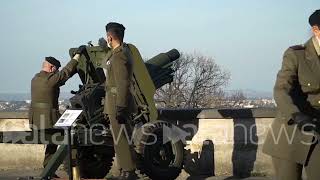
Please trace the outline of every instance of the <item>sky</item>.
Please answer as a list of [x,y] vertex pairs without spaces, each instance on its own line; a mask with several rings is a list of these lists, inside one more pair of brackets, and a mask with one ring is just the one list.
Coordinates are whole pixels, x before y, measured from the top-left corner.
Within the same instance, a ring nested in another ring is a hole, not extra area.
[[[217,64],[231,73],[231,80],[226,88],[231,90],[240,89],[247,89],[271,93],[277,72],[280,68],[284,50],[293,45],[305,43],[311,36],[308,18],[311,13],[320,8],[320,0],[231,0],[163,0],[159,1],[143,0],[107,0],[70,0],[66,1],[60,0],[7,0],[0,3],[0,63],[0,93],[26,93],[30,91],[30,82],[35,73],[40,71],[42,62],[45,56],[53,56],[60,60],[64,66],[69,60],[68,51],[71,47],[77,47],[90,41],[96,44],[99,38],[105,36],[105,26],[108,22],[115,21],[124,24],[126,28],[125,41],[136,45],[143,57],[150,58],[160,53],[175,48],[182,52],[191,53],[195,52],[214,58]],[[61,90],[65,92],[78,89],[80,81],[75,75]]]

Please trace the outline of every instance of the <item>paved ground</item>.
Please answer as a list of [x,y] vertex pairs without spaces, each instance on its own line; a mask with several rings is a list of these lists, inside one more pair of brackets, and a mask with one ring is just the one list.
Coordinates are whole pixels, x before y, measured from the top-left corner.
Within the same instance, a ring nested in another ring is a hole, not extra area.
[[[24,171],[18,170],[10,170],[6,171],[0,171],[0,180],[25,180],[29,179],[26,177],[38,176],[41,172],[41,170],[22,170]],[[206,178],[196,177],[192,178],[188,177],[180,177],[179,180],[181,179],[198,180],[204,179],[207,180],[231,180],[236,178],[228,177],[214,177]],[[61,177],[61,179],[55,179],[58,180],[68,180],[66,173],[63,171],[59,171],[58,170],[57,175]],[[272,178],[258,177],[251,177],[253,178],[248,178],[242,180],[272,180]]]

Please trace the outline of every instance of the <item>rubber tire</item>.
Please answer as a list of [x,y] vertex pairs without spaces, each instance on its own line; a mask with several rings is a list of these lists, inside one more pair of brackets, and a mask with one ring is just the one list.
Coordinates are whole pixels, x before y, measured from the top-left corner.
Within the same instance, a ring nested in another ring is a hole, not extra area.
[[[175,142],[174,144],[170,141],[172,152],[175,156],[174,155],[173,160],[174,164],[177,164],[177,167],[168,167],[164,168],[158,166],[153,163],[154,156],[155,150],[154,152],[155,145],[146,145],[141,142],[151,142],[155,139],[150,136],[146,135],[142,135],[139,139],[138,146],[139,150],[137,152],[137,167],[141,174],[146,174],[150,178],[154,180],[164,180],[162,179],[171,180],[176,179],[180,174],[183,167],[184,157],[184,145],[182,141]],[[163,130],[163,126],[172,127],[172,124],[164,121],[157,121],[150,123],[146,123],[154,125],[143,132],[149,133],[147,134],[153,133],[157,135],[157,143],[161,139]]]
[[78,147],[78,163],[80,171],[80,174],[81,178],[92,179],[98,179],[103,178],[107,175],[111,168],[113,163],[113,158],[115,155],[114,148],[111,146],[92,146],[84,147],[86,146],[82,147]]

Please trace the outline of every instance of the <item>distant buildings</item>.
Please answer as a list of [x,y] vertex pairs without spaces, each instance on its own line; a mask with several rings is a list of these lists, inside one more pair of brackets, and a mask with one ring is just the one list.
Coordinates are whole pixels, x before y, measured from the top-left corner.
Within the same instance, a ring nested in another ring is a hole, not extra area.
[[276,107],[276,104],[274,100],[272,99],[245,99],[247,100],[235,101],[224,101],[222,104],[223,107],[234,108],[258,108],[262,107],[267,108],[267,107],[269,108]]
[[0,101],[0,111],[27,111],[30,105],[31,104],[26,102],[28,101]]
[[[220,102],[218,106],[212,107],[215,108],[252,108],[267,107],[271,108],[276,106],[274,100],[272,99],[265,99],[261,98],[263,99],[248,99],[236,101],[230,100],[224,100]],[[0,101],[0,111],[26,111],[28,110],[30,106],[31,100],[25,100],[23,101]],[[59,100],[59,105],[60,111],[63,111],[67,109],[71,106],[69,100],[67,99],[62,99],[64,100]],[[157,102],[156,104],[158,108],[162,108],[166,105],[162,102]]]
[[[28,111],[29,108],[31,103],[31,100],[25,100],[23,101],[0,101],[0,111]],[[66,109],[70,106],[69,100],[59,100],[59,105],[60,111],[64,111]]]
[[[217,100],[217,102],[214,102],[210,108],[271,108],[276,107],[276,104],[274,100],[272,99],[266,99],[263,98],[259,99],[254,99],[236,100],[228,100],[224,99],[220,100]],[[165,108],[167,107],[165,102],[161,101],[156,101],[156,107],[159,108]],[[180,108],[178,107],[180,106],[176,107],[174,108]]]

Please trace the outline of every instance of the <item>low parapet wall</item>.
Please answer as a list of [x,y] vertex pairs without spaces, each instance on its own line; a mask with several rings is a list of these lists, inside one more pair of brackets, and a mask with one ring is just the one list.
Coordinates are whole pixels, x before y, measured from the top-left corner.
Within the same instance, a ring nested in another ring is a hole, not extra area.
[[[198,152],[201,151],[204,140],[211,140],[213,143],[214,167],[212,167],[216,175],[230,175],[234,174],[247,176],[245,175],[249,173],[259,176],[269,175],[273,174],[272,170],[271,161],[269,157],[261,152],[261,145],[263,144],[267,131],[275,116],[275,109],[259,109],[211,109],[175,110],[165,109],[159,110],[159,119],[169,121],[177,125],[185,132],[185,136],[188,143],[189,154],[187,160],[187,165],[196,161]],[[0,144],[0,169],[36,169],[41,168],[44,152],[44,145],[24,145]],[[28,124],[27,113],[5,112],[0,112],[0,131],[28,130]]]
[[229,175],[246,176],[251,173],[252,175],[261,176],[268,176],[273,174],[273,171],[270,157],[262,153],[261,149],[265,139],[268,130],[275,116],[276,112],[275,108],[257,108],[253,109],[210,109],[176,110],[164,109],[159,111],[160,117],[158,118],[174,123],[191,135],[187,137],[189,147],[192,153],[201,151],[201,149],[205,140],[210,140],[213,142],[214,164],[214,170],[216,175]]
[[[42,167],[42,163],[44,158],[44,151],[45,145],[23,144],[0,144],[0,170],[17,169],[37,169]],[[29,124],[26,113],[10,112],[0,112],[0,131],[30,131]]]

